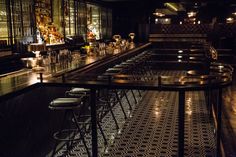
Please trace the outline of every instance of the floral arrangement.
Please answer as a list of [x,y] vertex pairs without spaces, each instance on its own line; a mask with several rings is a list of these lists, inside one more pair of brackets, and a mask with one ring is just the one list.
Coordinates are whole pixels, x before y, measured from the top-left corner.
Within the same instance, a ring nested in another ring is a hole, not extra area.
[[96,35],[92,32],[88,32],[87,35],[87,39],[90,40],[95,40],[96,39]]

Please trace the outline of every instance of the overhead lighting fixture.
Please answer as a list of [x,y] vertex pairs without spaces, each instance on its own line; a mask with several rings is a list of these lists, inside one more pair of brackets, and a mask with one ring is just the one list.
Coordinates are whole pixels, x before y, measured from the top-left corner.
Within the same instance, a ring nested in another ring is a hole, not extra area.
[[230,17],[229,17],[227,18],[226,19],[226,23],[233,23],[234,22],[234,18]]
[[199,7],[198,3],[194,3],[194,8],[198,9],[197,8]]
[[173,10],[177,12],[178,10],[177,6],[173,3],[165,3],[165,6],[168,7]]
[[236,16],[236,12],[231,13]]
[[195,17],[197,13],[192,11],[187,13],[188,17]]
[[159,17],[162,17],[166,15],[164,14],[159,12],[156,12],[152,14],[155,15]]
[[201,21],[199,19],[198,24],[201,24]]
[[178,23],[181,25],[184,23],[181,21]]

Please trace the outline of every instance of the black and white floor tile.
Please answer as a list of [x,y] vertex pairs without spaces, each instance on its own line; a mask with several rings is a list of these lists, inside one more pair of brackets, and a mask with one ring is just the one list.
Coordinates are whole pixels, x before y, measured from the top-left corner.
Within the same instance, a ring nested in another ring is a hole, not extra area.
[[[133,108],[132,114],[126,121],[119,105],[116,105],[113,109],[121,130],[117,131],[110,114],[107,114],[104,118],[101,124],[109,141],[108,147],[104,148],[104,142],[99,131],[98,134],[99,156],[112,157],[128,157],[151,156],[156,157],[177,156],[178,146],[178,124],[177,120],[178,116],[178,92],[150,91],[142,92],[142,98],[140,98],[138,92],[135,90],[135,94],[139,101],[136,105],[130,91],[128,92],[128,96]],[[207,156],[211,157],[215,156],[215,141],[213,125],[209,118],[207,111],[203,92],[187,92],[185,100],[186,101],[185,132],[185,156]],[[82,157],[87,155],[82,143],[78,143],[70,152],[65,155],[64,152],[64,148],[59,151],[55,156],[77,156]],[[157,73],[161,75],[176,75],[183,74],[183,72],[163,71]],[[126,112],[128,114],[129,109],[126,99],[121,99]],[[89,145],[91,151],[91,136],[89,133],[86,137],[87,144]]]

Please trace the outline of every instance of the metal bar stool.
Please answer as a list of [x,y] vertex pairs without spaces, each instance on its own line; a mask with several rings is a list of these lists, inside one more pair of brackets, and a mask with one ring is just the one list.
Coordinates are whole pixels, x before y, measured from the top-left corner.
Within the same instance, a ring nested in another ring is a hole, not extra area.
[[103,95],[99,96],[99,102],[103,104],[101,109],[100,111],[101,115],[100,113],[100,119],[104,119],[103,118],[108,112],[110,112],[113,119],[115,123],[116,129],[119,130],[119,126],[114,114],[113,110],[112,109],[115,105],[116,104],[118,103],[117,98],[115,94],[107,90],[107,91],[104,92],[106,93],[99,92]]
[[[116,100],[117,102],[120,106],[124,115],[124,118],[127,119],[127,115],[126,114],[123,106],[121,102],[121,100],[116,89],[112,89],[114,90],[107,90],[110,91],[106,94],[110,94],[116,96]],[[108,81],[110,79],[111,81],[112,76],[119,73],[115,72],[111,73],[107,72],[106,72],[103,74],[104,78],[103,77],[104,81],[107,77]]]
[[[115,125],[117,130],[119,130],[119,126],[113,111],[112,108],[118,103],[119,103],[123,113],[126,119],[126,113],[125,115],[124,109],[122,105],[119,101],[119,97],[117,97],[115,90],[107,89],[102,89],[104,90],[99,90],[98,99],[98,101],[100,105],[100,119],[103,119],[108,112],[110,112],[113,120],[114,120]],[[96,79],[103,81],[111,81],[111,75],[101,75]]]
[[[79,96],[84,95],[83,103],[86,105],[83,106],[87,109],[83,109],[89,111],[90,111],[90,106],[86,104],[87,103],[86,102],[90,103],[90,89],[80,88],[72,88],[71,90],[67,91],[66,90],[66,95],[72,97],[81,97]],[[89,132],[91,127],[91,123],[87,123],[83,120],[84,121],[80,122],[80,119],[87,119],[91,118],[90,114],[89,114],[83,113],[85,114],[79,114],[80,117],[77,118],[79,122],[79,124],[83,125],[83,128],[85,128],[85,132]],[[104,140],[104,144],[106,147],[108,143],[103,130],[100,123],[101,121],[101,120],[98,115],[99,115],[99,111],[97,114],[97,124],[100,131],[103,139]],[[88,125],[88,127],[85,126]]]
[[[119,66],[119,67],[123,67],[126,69],[122,71],[126,72],[124,73],[127,74],[128,74],[133,71],[130,70],[133,69],[134,64],[132,63],[122,62]],[[133,90],[130,90],[132,95],[134,99],[135,104],[137,104],[138,100],[137,102],[137,98],[136,98]],[[116,67],[118,67],[117,65]],[[133,77],[133,74],[132,75]]]
[[[76,110],[79,110],[83,105],[82,100],[83,96],[79,97],[81,98],[58,98],[53,100],[49,105],[49,109],[53,110],[54,111],[65,111],[61,127],[60,126],[60,130],[54,133],[53,136],[56,141],[55,145],[54,146],[52,156],[54,156],[56,152],[57,145],[58,145],[60,141],[62,141],[66,142],[67,152],[69,152],[71,148],[73,148],[74,141],[78,141],[81,140],[86,150],[88,156],[90,157],[90,153],[88,147],[84,138],[84,134],[81,129],[77,120]],[[79,132],[79,137],[76,137],[76,136]],[[67,124],[66,121],[66,120],[68,120]],[[74,123],[74,127],[73,125]]]
[[[124,96],[129,106],[130,113],[132,111],[132,107],[127,95],[127,93],[125,89],[121,90],[115,90],[117,96],[119,100],[123,100],[122,99]],[[111,75],[116,75],[122,73],[123,69],[122,67],[118,67],[116,64],[116,67],[111,68],[107,69],[105,74],[108,73],[106,74],[113,76]],[[120,101],[119,101],[120,103],[122,102]]]

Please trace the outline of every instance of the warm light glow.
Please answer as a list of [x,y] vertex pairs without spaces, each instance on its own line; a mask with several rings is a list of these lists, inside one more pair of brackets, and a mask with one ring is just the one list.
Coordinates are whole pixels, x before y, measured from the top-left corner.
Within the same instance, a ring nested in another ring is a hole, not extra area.
[[89,64],[95,61],[95,58],[91,56],[90,56],[86,58],[85,63],[88,64]]
[[165,3],[165,7],[166,6],[174,10],[174,11],[178,11],[177,7],[176,7],[171,3]]
[[186,107],[187,105],[186,110],[186,114],[190,116],[191,114],[192,116],[192,108],[191,110],[192,102],[192,98],[188,97],[190,98],[187,98],[186,103]]
[[191,114],[192,116],[192,110],[188,110],[187,112],[186,110],[186,114],[190,116]]
[[183,58],[183,56],[177,56],[177,58]]
[[231,13],[236,16],[236,12]]
[[157,111],[155,111],[156,116],[159,116],[160,113]]
[[152,14],[155,15],[159,17],[162,17],[166,15],[164,14],[159,12],[156,12]]
[[199,19],[198,24],[201,24],[201,21]]
[[6,12],[4,11],[0,11],[0,15],[2,16],[6,16]]
[[187,13],[188,17],[195,17],[197,13],[192,11]]
[[181,58],[180,60],[179,58],[178,62],[182,62]]
[[183,50],[178,50],[178,53],[183,53]]
[[225,67],[221,65],[218,66],[219,69],[223,69]]
[[164,20],[167,22],[170,20],[167,18]]
[[179,24],[182,25],[183,22],[181,20]]
[[235,18],[229,17],[227,18],[226,19],[226,23],[233,23],[234,19]]

